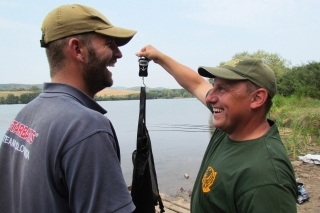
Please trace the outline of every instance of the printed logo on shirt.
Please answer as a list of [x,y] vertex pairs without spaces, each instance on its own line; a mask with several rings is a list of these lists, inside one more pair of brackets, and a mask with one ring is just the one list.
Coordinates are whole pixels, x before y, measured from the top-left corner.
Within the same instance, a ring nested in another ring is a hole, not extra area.
[[8,129],[11,132],[15,134],[19,137],[23,139],[30,144],[32,144],[34,140],[34,138],[38,136],[38,133],[34,130],[23,124],[15,120],[13,120]]
[[7,144],[13,148],[15,149],[13,150],[20,152],[28,161],[30,156],[30,151],[28,149],[25,145],[21,144],[16,140],[15,139],[10,137],[6,135],[3,138],[2,142],[3,144]]
[[207,193],[210,192],[210,188],[214,182],[217,174],[217,172],[215,172],[213,168],[209,166],[206,171],[202,179],[202,189],[203,193]]

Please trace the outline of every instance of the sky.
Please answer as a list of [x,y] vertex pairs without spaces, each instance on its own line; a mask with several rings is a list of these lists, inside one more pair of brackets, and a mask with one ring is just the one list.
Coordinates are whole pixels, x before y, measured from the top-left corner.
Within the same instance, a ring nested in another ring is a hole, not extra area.
[[[50,82],[49,69],[44,49],[40,47],[41,27],[44,17],[52,10],[60,5],[77,3],[82,4],[95,8],[105,15],[113,25],[136,30],[137,34],[128,44],[120,48],[123,56],[110,70],[113,74],[114,86],[129,87],[142,86],[142,78],[138,76],[139,68],[136,53],[143,47],[149,44],[183,64],[195,70],[200,66],[218,66],[220,62],[229,60],[237,53],[245,51],[252,53],[260,50],[278,54],[283,58],[290,61],[293,67],[313,61],[320,61],[320,0],[244,0],[240,1],[232,0],[164,0],[160,1],[148,0],[131,1],[127,0],[103,0],[79,1],[59,0],[52,1],[34,0],[0,0],[0,84],[16,83],[27,84],[41,84],[45,82]],[[171,76],[157,64],[150,62],[148,69],[149,76],[143,79],[147,87],[181,88]]]

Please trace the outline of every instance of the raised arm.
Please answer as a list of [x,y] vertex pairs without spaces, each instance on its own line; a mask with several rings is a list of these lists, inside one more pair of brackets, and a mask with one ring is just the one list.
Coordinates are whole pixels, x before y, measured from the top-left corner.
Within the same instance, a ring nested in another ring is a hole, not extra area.
[[172,75],[179,84],[185,89],[192,94],[205,105],[205,97],[207,93],[213,86],[208,82],[201,76],[195,71],[188,67],[184,65],[179,63],[170,57],[161,52],[152,46],[149,45],[142,48],[140,52],[136,53],[137,56],[142,57],[142,56],[146,57],[150,60],[152,60],[156,63],[163,67],[168,73]]

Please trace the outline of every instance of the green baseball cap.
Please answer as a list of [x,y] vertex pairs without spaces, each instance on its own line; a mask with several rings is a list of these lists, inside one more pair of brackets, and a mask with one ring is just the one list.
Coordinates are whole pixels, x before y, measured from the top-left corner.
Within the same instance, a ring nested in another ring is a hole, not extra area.
[[136,33],[136,31],[119,27],[113,26],[107,18],[102,14],[98,11],[90,7],[84,5],[74,4],[69,5],[63,5],[58,7],[53,10],[46,16],[44,20],[41,28],[42,34],[42,38],[40,41],[41,47],[46,47],[48,43],[68,36],[84,33],[91,32],[95,32],[104,35],[113,37],[115,42],[118,46],[122,46],[128,43]]
[[198,68],[198,72],[201,76],[211,78],[219,77],[219,78],[231,80],[248,80],[262,88],[266,89],[270,97],[273,98],[277,90],[275,74],[271,68],[259,59],[252,58],[245,56],[240,57],[236,57],[227,62],[220,67],[209,67],[201,66]]

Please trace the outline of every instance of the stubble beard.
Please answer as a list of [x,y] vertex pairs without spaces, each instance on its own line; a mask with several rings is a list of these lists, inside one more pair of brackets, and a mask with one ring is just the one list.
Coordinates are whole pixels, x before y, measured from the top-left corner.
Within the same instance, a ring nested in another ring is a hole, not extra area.
[[95,94],[100,91],[107,87],[111,87],[113,85],[113,81],[111,72],[107,70],[107,66],[108,60],[104,58],[99,58],[93,48],[88,48],[89,57],[89,61],[85,68],[84,67],[83,75],[83,79],[85,83],[88,90]]

